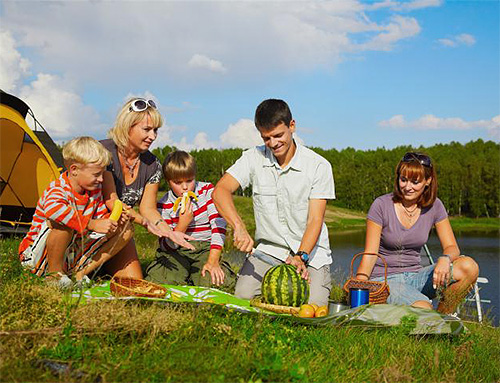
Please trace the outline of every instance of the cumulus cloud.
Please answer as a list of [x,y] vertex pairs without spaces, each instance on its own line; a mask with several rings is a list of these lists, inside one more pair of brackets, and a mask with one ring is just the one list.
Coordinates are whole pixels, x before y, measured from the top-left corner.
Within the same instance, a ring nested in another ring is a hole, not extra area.
[[443,0],[416,0],[404,2],[393,1],[389,0],[379,2],[375,2],[371,4],[366,5],[366,10],[377,10],[383,8],[388,8],[395,11],[405,11],[407,12],[420,9],[432,7],[437,7],[443,5]]
[[392,50],[395,43],[403,39],[412,37],[420,33],[421,28],[416,19],[409,17],[405,17],[398,15],[392,17],[391,22],[385,26],[379,28],[381,32],[375,36],[369,41],[359,46],[364,50],[373,50],[388,51]]
[[413,121],[407,121],[403,115],[396,115],[387,120],[380,121],[378,125],[383,128],[402,129],[431,130],[459,130],[482,129],[486,129],[491,137],[498,139],[500,135],[500,115],[494,117],[490,120],[486,120],[466,121],[458,117],[442,118],[429,114],[421,117]]
[[235,147],[242,148],[246,149],[256,145],[261,145],[263,142],[261,137],[252,120],[248,119],[239,119],[235,124],[230,124],[227,130],[220,137],[220,142],[222,147]]
[[[198,132],[191,143],[186,137],[182,137],[179,142],[169,141],[168,145],[175,146],[180,149],[190,151],[188,150],[215,148],[219,149],[230,148],[238,148],[247,149],[259,145],[263,145],[263,141],[252,120],[248,119],[241,119],[233,124],[230,124],[227,130],[219,136],[219,141],[214,141],[210,140],[208,134],[204,132]],[[295,133],[294,138],[296,142],[303,145],[305,144],[303,139]],[[165,145],[157,145],[161,147]]]
[[29,68],[31,64],[27,59],[23,58],[17,49],[15,40],[14,39],[9,31],[0,30],[0,52],[2,52],[0,56],[0,88],[7,92],[11,92],[15,91],[23,77],[27,76],[29,73]]
[[[213,81],[212,73],[225,74],[224,81],[231,81],[237,78],[276,71],[314,69],[318,66],[332,68],[349,54],[369,50],[390,51],[400,41],[420,33],[418,22],[411,17],[395,16],[372,17],[367,12],[367,6],[358,0],[345,0],[330,2],[106,2],[4,2],[2,12],[2,25],[22,37],[21,45],[33,50],[46,70],[55,73],[63,73],[83,81],[89,80],[108,84],[123,81],[124,76],[133,81],[129,75],[139,70],[146,72],[149,77],[168,81]],[[434,0],[416,0],[409,3],[401,2],[389,3],[409,10],[440,4]],[[143,15],[147,3],[147,18]]]
[[437,42],[442,45],[448,47],[456,47],[465,45],[467,46],[471,46],[475,45],[476,41],[475,37],[472,35],[463,33],[452,37],[450,38],[446,38],[438,39]]
[[[38,73],[32,82],[24,83],[29,74],[30,61],[23,57],[17,48],[17,44],[9,31],[0,30],[0,49],[2,53],[0,57],[0,87],[5,91],[10,92],[19,97],[29,105],[38,120],[56,141],[65,141],[77,135],[95,135],[103,137],[102,131],[106,129],[102,124],[96,111],[91,107],[85,104],[79,95],[73,82],[61,76],[44,73]],[[33,123],[29,118],[28,120],[29,125]]]
[[50,134],[55,141],[67,140],[75,136],[82,135],[91,135],[103,137],[107,127],[101,124],[99,116],[93,108],[84,104],[80,96],[76,93],[67,85],[63,79],[57,76],[48,74],[38,74],[35,80],[28,85],[21,88],[19,95],[31,108],[34,112],[36,117]]
[[206,69],[213,72],[220,73],[225,73],[227,70],[221,62],[217,60],[212,59],[204,55],[196,54],[191,57],[187,65],[192,68],[199,68]]

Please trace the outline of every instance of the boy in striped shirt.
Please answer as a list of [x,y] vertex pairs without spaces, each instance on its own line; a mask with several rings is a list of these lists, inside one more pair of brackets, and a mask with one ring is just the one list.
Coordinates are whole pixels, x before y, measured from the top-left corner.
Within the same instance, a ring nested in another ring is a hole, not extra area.
[[[165,237],[160,238],[159,248],[154,262],[146,270],[146,279],[157,283],[183,285],[190,284],[198,286],[210,286],[211,284],[228,288],[235,284],[235,275],[227,263],[220,260],[226,232],[226,222],[219,214],[212,200],[212,192],[214,187],[211,183],[196,181],[196,164],[194,159],[189,153],[182,151],[175,151],[168,154],[162,166],[164,176],[171,189],[160,199],[157,206],[163,220],[175,231],[182,231],[196,239],[189,242],[196,248],[194,250],[180,248]],[[183,193],[193,192],[195,197],[189,197],[184,207],[177,200],[183,197]]]
[[[111,155],[99,142],[90,137],[78,137],[64,145],[62,153],[67,170],[56,180],[51,182],[38,201],[29,232],[20,244],[19,252],[22,265],[38,276],[46,276],[55,284],[62,288],[71,288],[73,283],[69,277],[73,276],[77,282],[88,281],[87,275],[98,268],[122,249],[131,238],[133,233],[126,214],[123,214],[118,222],[110,221],[109,212],[104,203],[101,191],[104,170],[111,160]],[[114,273],[124,268],[126,263],[116,259],[110,271]]]

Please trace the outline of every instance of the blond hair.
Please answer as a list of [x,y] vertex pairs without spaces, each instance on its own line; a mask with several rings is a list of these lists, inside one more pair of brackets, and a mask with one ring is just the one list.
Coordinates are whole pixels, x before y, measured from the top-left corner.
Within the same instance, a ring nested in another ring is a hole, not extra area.
[[91,137],[82,136],[84,137],[78,137],[71,140],[64,145],[62,151],[62,155],[66,166],[68,169],[71,164],[76,163],[87,165],[88,164],[97,164],[101,166],[106,166],[110,164],[112,159],[111,153],[98,141]]
[[167,155],[163,163],[162,167],[164,176],[167,181],[190,178],[196,176],[196,162],[194,158],[188,152],[182,151],[177,150],[172,152]]
[[114,126],[108,133],[109,138],[111,138],[120,150],[124,150],[128,145],[130,128],[143,120],[146,116],[150,117],[153,128],[157,128],[161,127],[163,123],[163,119],[158,110],[151,107],[146,108],[144,111],[138,112],[131,110],[131,104],[139,98],[133,98],[128,100],[118,113]]

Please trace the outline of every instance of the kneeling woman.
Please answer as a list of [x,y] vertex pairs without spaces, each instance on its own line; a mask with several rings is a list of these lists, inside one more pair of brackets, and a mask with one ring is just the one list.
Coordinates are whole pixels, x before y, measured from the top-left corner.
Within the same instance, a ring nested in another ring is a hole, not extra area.
[[[472,258],[461,255],[446,212],[442,202],[437,197],[437,178],[434,164],[428,156],[420,153],[406,153],[398,164],[393,192],[379,197],[374,201],[368,213],[365,249],[365,253],[379,253],[384,257],[388,265],[388,282],[390,290],[388,303],[433,309],[431,299],[439,295],[440,299],[438,310],[443,313],[452,313],[467,293],[478,277],[478,266]],[[362,280],[384,280],[384,265],[378,257],[364,254],[355,278]],[[421,248],[428,241],[429,233],[434,225],[442,247],[442,254],[434,265],[421,267]]]

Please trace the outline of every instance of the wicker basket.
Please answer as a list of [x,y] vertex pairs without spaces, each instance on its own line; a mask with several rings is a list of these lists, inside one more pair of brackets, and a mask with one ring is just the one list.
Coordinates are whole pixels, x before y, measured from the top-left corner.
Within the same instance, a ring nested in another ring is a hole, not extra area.
[[125,297],[131,296],[140,297],[160,298],[164,298],[168,290],[162,286],[142,279],[128,278],[113,277],[110,284],[110,290],[114,296]]
[[298,314],[300,308],[298,307],[287,306],[275,305],[262,302],[262,300],[260,296],[255,298],[250,301],[250,305],[256,307],[277,313],[282,314],[289,314],[294,315]]
[[[345,291],[349,293],[349,288],[364,289],[369,289],[369,304],[381,304],[386,303],[388,297],[390,293],[388,284],[387,283],[387,263],[384,258],[380,255],[375,253],[359,253],[354,255],[351,263],[350,274],[350,278],[346,282],[343,287]],[[384,265],[384,282],[372,281],[365,281],[359,280],[354,278],[353,268],[355,259],[360,256],[365,255],[376,255],[383,261]]]

